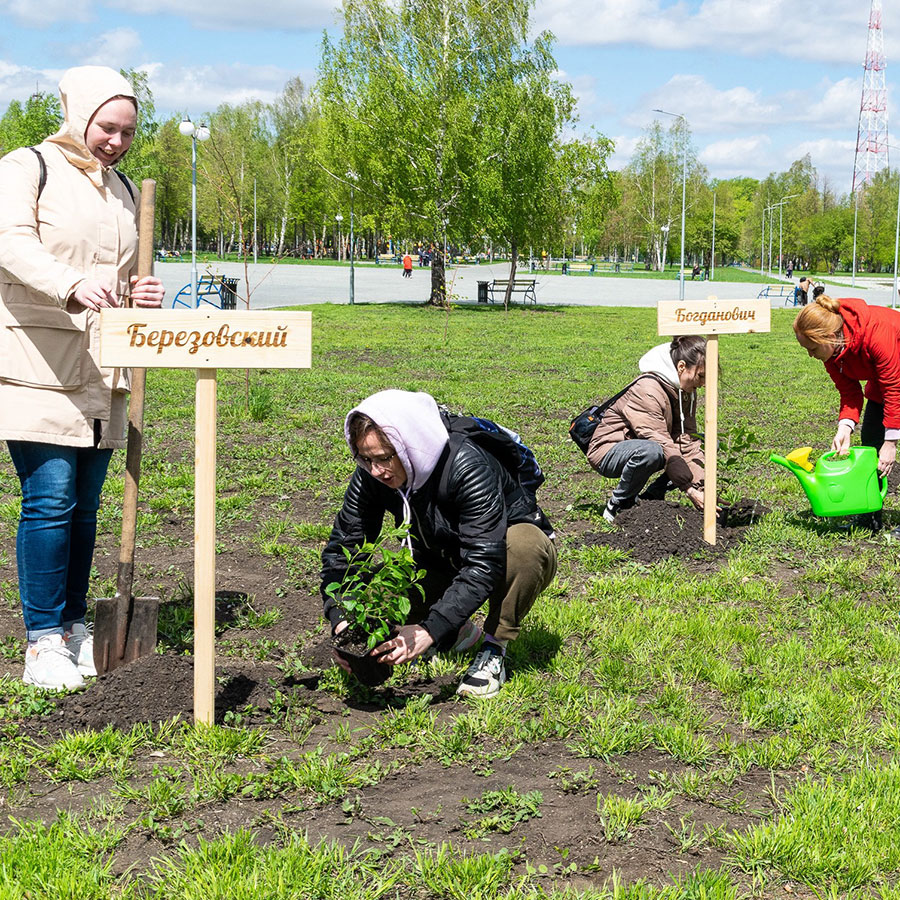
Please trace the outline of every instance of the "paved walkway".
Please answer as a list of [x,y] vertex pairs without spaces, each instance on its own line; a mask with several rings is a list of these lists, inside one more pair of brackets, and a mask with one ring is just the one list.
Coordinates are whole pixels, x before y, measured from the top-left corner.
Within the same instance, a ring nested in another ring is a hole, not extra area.
[[[248,266],[252,308],[321,303],[349,303],[349,266],[261,264]],[[678,282],[674,278],[668,281],[626,276],[618,277],[581,275],[565,276],[536,273],[532,276],[525,271],[521,277],[537,277],[536,295],[539,303],[611,306],[655,306],[658,300],[678,300]],[[412,278],[403,278],[400,266],[366,266],[355,268],[355,298],[357,303],[422,302],[429,296],[430,268],[414,268]],[[477,282],[508,277],[508,265],[453,266],[449,272],[449,292],[455,302],[477,302]],[[712,295],[727,299],[756,298],[758,285],[726,282],[685,281],[686,300],[702,300]],[[167,292],[166,306],[170,306],[178,290],[190,281],[190,263],[156,263],[155,271],[165,284]],[[886,305],[890,302],[892,278],[878,279],[878,286],[843,290],[838,295],[858,296],[873,304]],[[238,293],[241,299],[246,298],[246,280],[244,266],[238,263],[217,263],[209,266],[213,273],[239,279]],[[198,265],[199,276],[208,271],[204,265]],[[773,300],[773,306],[783,306],[783,300]]]

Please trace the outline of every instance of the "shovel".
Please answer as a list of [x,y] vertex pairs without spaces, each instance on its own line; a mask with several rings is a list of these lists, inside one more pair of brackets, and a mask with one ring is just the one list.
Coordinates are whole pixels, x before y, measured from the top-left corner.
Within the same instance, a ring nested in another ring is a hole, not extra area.
[[[94,622],[94,661],[98,676],[102,675],[138,658],[153,653],[156,647],[159,599],[152,597],[136,598],[132,596],[138,489],[140,473],[146,369],[132,369],[120,551],[115,597],[96,600]],[[137,273],[138,278],[152,274],[156,182],[148,179],[142,182]]]

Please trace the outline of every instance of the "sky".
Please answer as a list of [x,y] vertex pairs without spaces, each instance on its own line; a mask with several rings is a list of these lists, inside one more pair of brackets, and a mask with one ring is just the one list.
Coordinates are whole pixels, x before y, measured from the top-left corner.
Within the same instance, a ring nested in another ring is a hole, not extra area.
[[[552,31],[560,77],[572,83],[578,103],[578,133],[600,132],[616,142],[611,168],[624,167],[645,129],[663,109],[686,116],[697,154],[712,178],[765,177],[809,153],[818,172],[839,195],[851,189],[871,0],[537,0],[533,15],[534,31]],[[333,0],[267,0],[259,5],[237,0],[0,0],[0,111],[13,99],[25,100],[34,90],[55,91],[61,73],[71,66],[91,63],[146,70],[159,114],[186,114],[196,120],[222,103],[275,99],[288,79],[298,75],[307,83],[314,83],[323,29],[339,36],[340,24]],[[900,73],[900,2],[878,0],[885,6],[882,17],[889,119],[900,130],[894,72]],[[899,148],[891,155],[895,167],[900,161]]]

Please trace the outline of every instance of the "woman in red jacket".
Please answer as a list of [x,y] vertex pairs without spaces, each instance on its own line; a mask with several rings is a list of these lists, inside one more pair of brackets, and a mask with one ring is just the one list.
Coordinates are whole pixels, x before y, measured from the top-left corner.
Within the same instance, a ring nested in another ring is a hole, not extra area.
[[[851,435],[859,423],[865,396],[866,400],[860,435],[860,444],[878,449],[878,472],[886,478],[895,463],[897,442],[900,437],[900,312],[884,307],[870,306],[860,299],[852,298],[835,299],[823,294],[799,312],[793,327],[798,341],[811,357],[821,360],[840,393],[840,406],[838,426],[830,448],[839,454],[846,453],[850,446]],[[861,386],[862,380],[866,382],[865,392]]]

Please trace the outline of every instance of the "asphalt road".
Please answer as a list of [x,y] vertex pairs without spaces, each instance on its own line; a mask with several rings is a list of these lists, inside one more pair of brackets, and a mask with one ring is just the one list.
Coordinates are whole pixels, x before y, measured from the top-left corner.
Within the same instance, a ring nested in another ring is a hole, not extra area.
[[[251,307],[255,309],[314,303],[349,303],[349,266],[281,264],[250,264],[246,273],[242,263],[211,263],[209,272],[238,279],[239,309],[246,299],[249,279]],[[536,272],[533,276],[520,270],[520,276],[537,278],[536,295],[540,304],[653,307],[659,300],[678,300],[678,282],[626,276],[617,277],[581,274],[569,276]],[[401,266],[366,266],[355,267],[355,299],[357,303],[423,302],[429,295],[430,268],[414,268],[412,278],[403,278]],[[453,267],[449,271],[449,292],[455,302],[477,302],[477,282],[508,277],[508,265],[485,264]],[[713,296],[726,299],[756,298],[759,288],[756,284],[690,281],[685,281],[685,299],[702,300]],[[154,269],[167,288],[166,307],[170,306],[179,290],[190,282],[190,264],[183,262],[157,262]],[[858,296],[873,304],[886,305],[890,302],[892,278],[878,279],[877,286],[849,288],[831,291],[838,296]],[[205,265],[197,265],[200,277],[208,271]],[[773,306],[783,306],[784,300],[772,301]],[[513,296],[521,303],[520,294]]]

